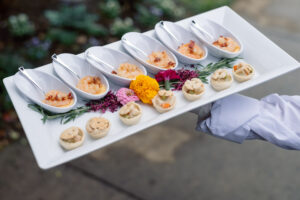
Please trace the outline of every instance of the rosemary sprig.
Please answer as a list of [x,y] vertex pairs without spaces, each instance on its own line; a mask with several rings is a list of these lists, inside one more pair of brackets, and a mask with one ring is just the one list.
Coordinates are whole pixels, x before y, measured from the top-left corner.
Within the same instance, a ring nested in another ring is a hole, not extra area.
[[232,67],[231,63],[237,60],[237,59],[241,59],[239,57],[236,57],[232,58],[224,58],[215,63],[209,63],[208,65],[204,66],[200,64],[197,65],[200,66],[201,69],[197,69],[198,71],[199,76],[198,78],[204,83],[208,83],[208,81],[207,77],[211,74],[218,69],[223,68],[232,68]]
[[83,114],[90,111],[90,107],[86,106],[82,106],[75,109],[69,111],[65,113],[58,113],[60,114],[50,112],[45,110],[41,107],[39,105],[33,104],[29,104],[28,107],[42,115],[42,120],[44,124],[47,120],[58,119],[60,119],[60,123],[63,124],[65,124],[78,117]]

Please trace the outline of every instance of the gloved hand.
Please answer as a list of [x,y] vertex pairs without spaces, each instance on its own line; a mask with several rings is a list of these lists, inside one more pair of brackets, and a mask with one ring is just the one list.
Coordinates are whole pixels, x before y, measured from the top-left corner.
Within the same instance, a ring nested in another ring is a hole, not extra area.
[[[212,104],[202,108],[202,107],[193,112],[198,114],[198,119],[197,130],[228,140],[235,142],[240,143],[247,139],[259,139],[266,140],[276,145],[286,149],[300,149],[300,126],[298,125],[300,122],[300,96],[280,96],[277,94],[270,95],[260,100],[260,101],[252,98],[236,94],[235,94],[217,101]],[[211,110],[209,113],[208,111],[211,106]]]

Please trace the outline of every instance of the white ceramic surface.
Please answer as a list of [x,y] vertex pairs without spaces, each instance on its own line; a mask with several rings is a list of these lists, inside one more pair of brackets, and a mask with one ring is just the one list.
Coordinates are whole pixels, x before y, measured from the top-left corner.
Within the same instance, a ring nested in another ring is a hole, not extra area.
[[[219,92],[214,91],[209,85],[205,85],[206,89],[205,93],[199,100],[191,102],[187,101],[181,92],[174,92],[177,101],[176,108],[164,114],[159,114],[153,107],[144,104],[140,104],[144,113],[139,123],[130,127],[123,125],[118,116],[118,112],[113,113],[107,112],[104,114],[97,112],[86,113],[74,121],[64,125],[59,124],[59,120],[49,121],[45,124],[42,123],[40,114],[33,111],[27,107],[28,102],[24,98],[15,88],[13,77],[8,77],[4,79],[4,83],[10,97],[23,127],[39,167],[47,169],[69,161],[101,148],[159,123],[216,100],[252,87],[296,69],[300,67],[298,61],[293,58],[280,48],[228,7],[222,7],[199,15],[196,17],[203,17],[211,19],[219,23],[236,34],[244,44],[243,60],[251,65],[255,68],[256,74],[252,79],[243,83],[238,83],[234,81],[231,87],[223,91]],[[91,117],[102,116],[110,120],[112,126],[110,131],[106,137],[97,140],[87,137],[83,145],[76,149],[69,151],[64,151],[59,144],[59,136],[62,131],[72,126],[77,126],[85,130],[85,124]],[[110,48],[124,51],[120,41],[113,43],[106,46]],[[186,28],[190,27],[191,17],[180,21],[176,23]],[[39,68],[39,70],[53,74],[52,63]],[[209,55],[204,65],[210,62],[216,62],[217,58],[210,56]],[[155,32],[152,30],[143,34],[151,37],[155,37]],[[110,83],[112,91],[120,87]],[[83,105],[85,102],[78,102],[78,105]],[[83,54],[78,55],[83,58]],[[184,67],[181,64],[179,68]]]
[[143,74],[147,75],[147,72],[143,65],[142,65],[134,59],[125,53],[121,51],[114,49],[104,47],[96,46],[97,47],[92,47],[86,50],[85,55],[85,59],[93,66],[102,72],[106,76],[115,83],[122,86],[128,86],[132,80],[127,78],[121,77],[111,73],[111,71],[106,67],[101,64],[98,63],[86,56],[86,53],[89,52],[93,55],[114,67],[115,72],[121,63],[129,63],[133,64],[137,66],[142,70]]
[[[158,41],[152,37],[150,37],[144,34],[135,32],[130,32],[123,35],[122,39],[125,38],[134,45],[141,49],[148,55],[149,55],[154,51],[166,51],[166,52],[172,59],[176,64],[175,65],[174,69],[178,67],[178,61],[176,57],[168,48],[163,45]],[[123,45],[126,50],[134,57],[145,66],[150,73],[157,73],[161,70],[166,70],[166,69],[158,67],[147,62],[147,58],[127,45],[123,42],[122,43]]]
[[99,99],[105,96],[109,90],[109,84],[107,80],[103,74],[98,70],[93,67],[84,59],[76,55],[67,53],[63,53],[63,54],[58,55],[58,58],[64,62],[72,70],[82,78],[86,76],[96,76],[100,78],[101,82],[105,85],[106,89],[107,90],[103,93],[99,94],[96,95],[85,92],[77,88],[76,85],[77,85],[79,80],[70,72],[62,66],[56,62],[54,61],[53,60],[52,64],[56,73],[60,78],[63,81],[70,87],[79,95],[83,98],[86,99],[94,100]]
[[[170,22],[166,21],[163,21],[164,25],[164,26],[168,27],[166,28],[180,41],[178,42],[167,33],[164,29],[160,23],[160,22],[155,25],[155,32],[158,37],[162,43],[170,49],[177,57],[180,62],[187,64],[195,64],[200,63],[206,59],[208,54],[208,53],[207,49],[199,39],[192,33],[190,31],[175,23]],[[200,59],[194,59],[186,56],[178,52],[178,47],[183,44],[189,43],[192,39],[196,44],[203,49],[205,53],[203,57]]]
[[13,77],[13,82],[14,82],[16,86],[23,95],[29,99],[33,102],[39,105],[49,111],[55,113],[62,113],[66,112],[70,110],[76,105],[77,101],[77,97],[75,93],[62,82],[58,79],[52,75],[49,74],[35,69],[26,69],[26,71],[31,78],[41,87],[43,91],[47,92],[51,90],[58,90],[67,94],[71,92],[73,96],[74,100],[73,104],[67,107],[57,107],[53,106],[43,103],[43,101],[45,97],[36,87],[33,83],[29,81],[26,77],[19,72],[16,73]]
[[[214,38],[212,39],[204,34],[196,28],[195,27],[193,23],[190,23],[190,28],[195,35],[206,45],[210,53],[217,57],[222,58],[232,58],[238,56],[243,52],[244,46],[242,42],[234,33],[230,31],[222,25],[212,20],[202,17],[199,16],[192,19],[193,20]],[[237,52],[231,52],[223,50],[211,44],[219,38],[219,36],[231,37],[232,38],[239,44],[240,48],[241,49]]]

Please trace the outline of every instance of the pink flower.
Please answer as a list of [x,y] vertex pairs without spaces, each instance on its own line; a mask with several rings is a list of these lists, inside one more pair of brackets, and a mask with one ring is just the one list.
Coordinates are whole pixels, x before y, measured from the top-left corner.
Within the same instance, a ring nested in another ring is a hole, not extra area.
[[123,105],[127,104],[129,102],[133,101],[137,101],[139,100],[138,95],[137,97],[133,90],[126,88],[121,88],[117,91],[116,95],[119,102]]
[[167,70],[158,72],[155,76],[155,78],[158,82],[169,81],[176,80],[180,79],[180,78],[176,72],[175,70],[169,69]]
[[158,72],[155,76],[155,80],[156,78],[157,82],[159,82],[164,84],[164,88],[167,90],[170,90],[171,85],[171,81],[174,81],[180,79],[180,78],[175,70],[169,69],[167,70]]

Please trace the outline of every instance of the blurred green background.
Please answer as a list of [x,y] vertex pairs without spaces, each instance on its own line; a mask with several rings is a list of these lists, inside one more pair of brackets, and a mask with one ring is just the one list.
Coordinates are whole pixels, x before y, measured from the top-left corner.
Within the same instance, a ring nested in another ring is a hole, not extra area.
[[[23,65],[27,68],[33,68],[50,62],[50,55],[57,53],[67,52],[76,54],[82,52],[86,49],[91,46],[103,45],[120,39],[123,34],[130,31],[138,31],[143,32],[152,28],[159,20],[166,20],[175,21],[224,5],[230,4],[233,0],[178,0],[174,1],[168,0],[104,0],[100,1],[92,0],[63,0],[33,1],[13,0],[2,0],[0,3],[0,79],[13,75],[19,66]],[[0,149],[12,142],[21,139],[25,140],[22,136],[22,130],[5,89],[1,80],[0,91]]]

